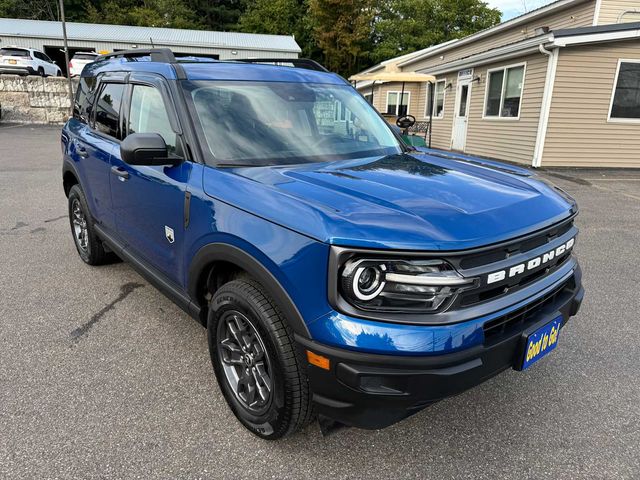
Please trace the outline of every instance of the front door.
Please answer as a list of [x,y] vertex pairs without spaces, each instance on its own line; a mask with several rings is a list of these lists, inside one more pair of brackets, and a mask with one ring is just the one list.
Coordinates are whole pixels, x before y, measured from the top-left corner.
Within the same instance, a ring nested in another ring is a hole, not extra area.
[[471,78],[459,79],[457,86],[456,100],[455,107],[452,138],[452,150],[463,151],[465,150],[468,122],[469,104],[471,85]]
[[[176,166],[135,166],[124,163],[117,148],[112,157],[112,173],[110,180],[113,206],[118,234],[130,251],[155,267],[176,284],[180,284],[183,272],[182,251],[184,232],[184,215],[185,193],[192,168],[190,162],[186,161]],[[140,74],[132,74],[125,109],[124,136],[136,133],[159,133],[163,137],[171,155],[184,156],[179,135],[176,116],[166,85]]]

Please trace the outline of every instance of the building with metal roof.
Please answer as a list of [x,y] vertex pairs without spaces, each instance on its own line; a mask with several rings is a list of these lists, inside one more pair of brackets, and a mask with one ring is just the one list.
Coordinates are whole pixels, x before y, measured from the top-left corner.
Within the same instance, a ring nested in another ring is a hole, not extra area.
[[[176,55],[198,55],[224,60],[254,58],[297,58],[301,50],[293,36],[210,31],[101,24],[91,24],[67,22],[67,32],[69,43],[70,54],[80,51],[108,52],[140,48],[163,47],[172,49]],[[48,54],[64,70],[64,60],[61,22],[0,18],[0,47],[14,45],[38,49]]]

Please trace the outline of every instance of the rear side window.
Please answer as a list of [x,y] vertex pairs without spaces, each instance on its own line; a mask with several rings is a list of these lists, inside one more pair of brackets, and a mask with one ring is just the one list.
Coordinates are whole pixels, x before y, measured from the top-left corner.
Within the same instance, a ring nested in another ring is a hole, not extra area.
[[101,89],[96,103],[95,112],[95,129],[102,133],[118,139],[120,138],[119,119],[120,110],[124,91],[124,84],[106,83]]
[[170,153],[174,153],[176,145],[176,134],[173,130],[170,123],[166,107],[160,92],[156,88],[142,85],[134,85],[131,98],[131,103],[128,128],[128,133],[159,133],[164,139]]
[[4,56],[25,57],[30,57],[29,51],[28,50],[12,48],[3,48],[1,49],[0,50],[0,56]]
[[91,115],[91,107],[93,103],[93,99],[95,94],[95,89],[97,81],[96,77],[81,77],[77,89],[74,104],[73,117],[86,124]]

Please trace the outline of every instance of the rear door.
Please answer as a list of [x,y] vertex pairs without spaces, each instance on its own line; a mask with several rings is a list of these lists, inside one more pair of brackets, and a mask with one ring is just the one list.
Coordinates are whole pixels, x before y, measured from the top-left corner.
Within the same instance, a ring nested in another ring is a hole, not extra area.
[[73,142],[72,151],[72,158],[78,161],[84,177],[84,191],[92,213],[97,222],[101,224],[111,231],[115,231],[115,221],[113,215],[110,184],[111,157],[115,150],[119,149],[122,136],[122,128],[120,120],[120,116],[126,85],[122,74],[101,76],[97,88],[97,92],[92,110],[89,114],[89,126],[78,130]]
[[[112,172],[110,180],[114,212],[119,236],[136,256],[149,263],[177,284],[181,283],[183,265],[181,260],[184,240],[184,224],[185,194],[191,170],[191,163],[186,161],[177,166],[132,166],[123,162],[118,148],[112,155]],[[170,91],[165,81],[153,75],[135,73],[130,76],[124,119],[124,136],[134,133],[158,133],[162,135],[169,149],[170,154],[185,157],[176,113]]]

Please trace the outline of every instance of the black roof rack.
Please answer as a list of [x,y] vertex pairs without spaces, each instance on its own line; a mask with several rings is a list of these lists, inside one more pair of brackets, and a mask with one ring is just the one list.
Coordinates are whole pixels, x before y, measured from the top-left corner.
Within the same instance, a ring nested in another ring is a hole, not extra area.
[[155,48],[151,49],[140,49],[119,51],[99,56],[97,61],[115,58],[124,58],[130,61],[135,61],[134,58],[149,56],[152,62],[176,63],[176,59],[172,51],[167,48]]
[[270,64],[289,66],[291,65],[296,68],[300,68],[317,71],[326,72],[330,72],[323,65],[313,60],[305,58],[257,58],[253,59],[239,59],[235,61],[250,63]]
[[[175,64],[181,61],[169,48],[153,48],[151,49],[144,49],[126,50],[100,55],[95,61],[99,61],[118,58],[123,58],[129,61],[136,61],[135,59],[141,57],[150,57],[151,61],[156,62]],[[257,58],[255,59],[244,59],[232,60],[236,62],[268,64],[272,64],[278,66],[288,66],[323,72],[330,72],[323,65],[313,60],[305,58]],[[191,60],[182,60],[182,62],[187,62]]]

